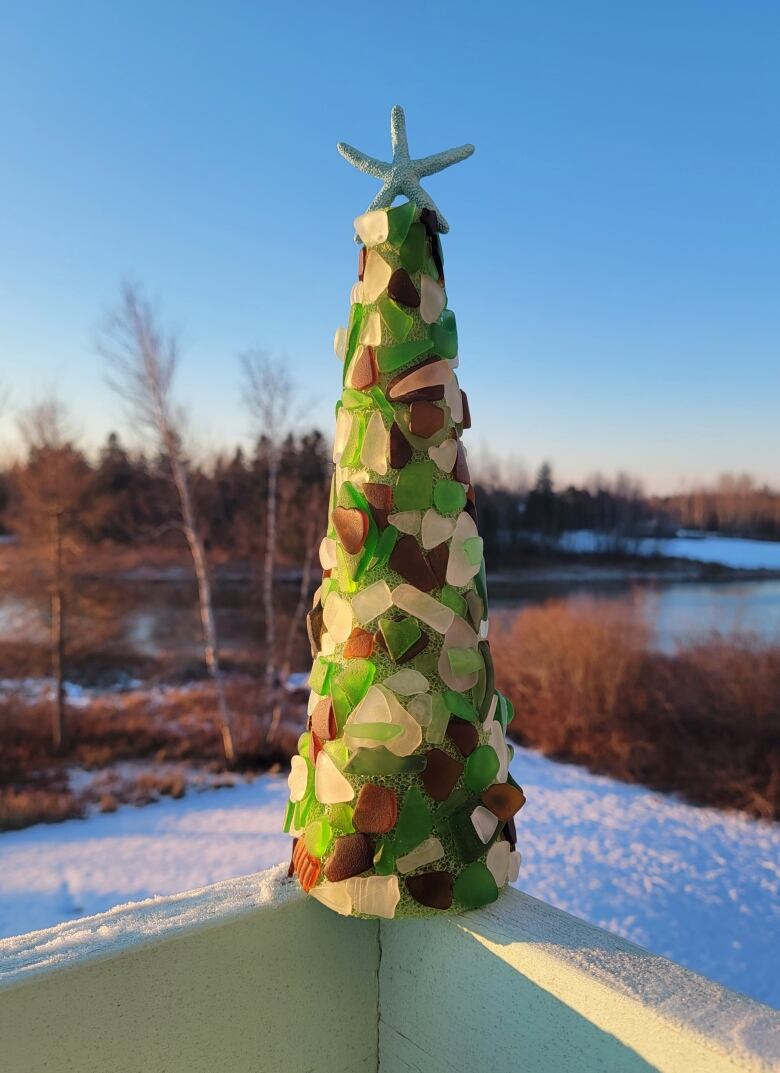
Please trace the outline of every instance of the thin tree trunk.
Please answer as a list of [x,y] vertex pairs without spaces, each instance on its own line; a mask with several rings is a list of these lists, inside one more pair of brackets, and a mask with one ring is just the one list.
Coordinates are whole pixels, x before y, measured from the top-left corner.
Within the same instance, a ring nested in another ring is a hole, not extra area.
[[307,523],[306,543],[297,603],[295,610],[291,619],[286,639],[282,667],[282,676],[284,680],[289,676],[292,656],[292,651],[295,635],[305,618],[312,573],[312,565],[317,544],[317,538],[319,527],[319,520],[314,512],[310,512]]
[[64,743],[64,725],[65,703],[63,671],[64,641],[64,609],[62,585],[62,540],[60,511],[53,511],[51,522],[51,531],[52,572],[50,641],[51,647],[51,668],[54,681],[54,693],[51,726],[52,747],[54,752],[60,752]]
[[276,632],[275,611],[273,595],[277,532],[277,494],[278,460],[276,447],[271,444],[269,457],[266,520],[266,546],[265,550],[263,587],[266,649],[265,684],[268,698],[273,691],[275,674],[275,654]]
[[211,586],[203,544],[197,531],[187,477],[177,446],[170,437],[168,444],[174,482],[179,496],[185,536],[191,553],[198,587],[199,607],[204,640],[204,652],[206,665],[215,687],[224,755],[228,764],[235,763],[236,757],[232,728],[232,715],[228,705],[219,660],[219,653]]

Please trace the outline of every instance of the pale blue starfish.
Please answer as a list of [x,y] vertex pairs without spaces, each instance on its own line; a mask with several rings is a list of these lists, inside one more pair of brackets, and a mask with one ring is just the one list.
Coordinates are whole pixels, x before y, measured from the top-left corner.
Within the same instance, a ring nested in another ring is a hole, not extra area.
[[382,181],[382,188],[370,204],[367,211],[390,207],[397,196],[403,195],[421,208],[428,208],[437,213],[441,232],[448,232],[449,226],[431,198],[421,186],[420,179],[434,174],[472,155],[475,147],[469,144],[415,160],[410,158],[404,110],[396,104],[391,111],[391,141],[393,153],[392,164],[369,156],[345,143],[338,143],[337,148],[340,154],[358,170]]

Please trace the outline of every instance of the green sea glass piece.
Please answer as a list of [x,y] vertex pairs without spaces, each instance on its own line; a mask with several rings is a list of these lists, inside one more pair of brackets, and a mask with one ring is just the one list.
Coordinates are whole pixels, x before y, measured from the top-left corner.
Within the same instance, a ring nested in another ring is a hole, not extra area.
[[352,304],[348,326],[347,345],[343,369],[343,377],[345,381],[353,357],[359,340],[363,317],[363,306],[359,303]]
[[470,809],[474,807],[474,803],[469,793],[463,787],[453,791],[438,807],[434,813],[434,825],[437,831],[446,836],[450,834],[449,819],[454,812],[464,807],[471,801]]
[[404,242],[414,219],[415,207],[414,202],[409,201],[388,210],[387,214],[388,232],[387,241],[398,249]]
[[394,495],[394,508],[398,511],[426,510],[431,504],[435,466],[432,460],[425,461],[409,463],[399,473]]
[[339,543],[336,548],[337,568],[337,573],[339,588],[342,593],[350,593],[355,591],[357,587],[353,575],[353,570],[347,554],[344,550],[342,545]]
[[483,602],[484,609],[482,614],[487,618],[488,612],[488,603],[486,577],[485,563],[483,558],[479,571],[475,577],[475,588]]
[[382,298],[378,304],[379,312],[382,320],[392,335],[395,342],[400,343],[405,341],[414,323],[413,318],[402,309],[400,305],[390,298]]
[[419,773],[425,768],[425,757],[421,755],[400,757],[395,755],[382,746],[374,748],[361,748],[355,751],[350,760],[345,764],[345,772],[357,775],[376,776]]
[[[450,833],[460,858],[465,864],[478,859],[487,848],[477,834],[471,819],[471,813],[474,807],[471,800],[468,804],[452,812],[448,820]],[[498,824],[497,831],[501,828]]]
[[[466,504],[466,491],[460,482],[452,480],[439,480],[434,489],[433,496],[436,509],[442,514],[449,514],[461,511]],[[470,543],[468,539],[463,545]],[[470,538],[474,540],[480,538]]]
[[295,804],[295,809],[293,819],[293,824],[296,829],[300,829],[305,827],[310,810],[314,801],[314,793],[308,793],[303,799]]
[[477,712],[473,704],[463,694],[448,689],[443,694],[444,701],[447,706],[450,713],[460,717],[473,723],[477,723]]
[[344,769],[349,757],[349,751],[347,746],[343,739],[339,738],[334,740],[328,741],[323,744],[323,749],[332,760],[339,770]]
[[[462,546],[466,558],[471,565],[477,565],[482,561],[483,555],[483,540],[479,537],[466,538]],[[464,504],[465,502],[465,492],[464,494]]]
[[384,373],[390,373],[400,368],[417,357],[427,352],[433,348],[434,344],[430,339],[424,339],[403,342],[394,346],[378,347],[375,353],[379,370]]
[[427,649],[415,656],[413,662],[413,668],[420,672],[426,678],[430,681],[434,675],[438,674],[438,653],[434,650]]
[[376,665],[369,659],[355,659],[349,661],[338,676],[336,682],[343,690],[354,707],[362,700],[373,681],[376,671]]
[[453,311],[449,309],[445,309],[439,318],[429,329],[435,352],[444,359],[451,359],[457,356],[458,350],[458,342],[456,320]]
[[501,724],[502,728],[505,734],[510,721],[510,707],[508,699],[500,692],[498,694],[498,705],[496,710],[495,717]]
[[312,690],[322,696],[329,694],[330,683],[335,669],[334,665],[322,657],[317,657],[314,662],[309,679],[309,684]]
[[339,732],[342,730],[346,721],[354,707],[348,696],[337,680],[334,680],[331,684],[330,693],[334,714]]
[[485,685],[484,690],[480,699],[480,707],[479,716],[482,721],[486,718],[495,692],[495,679],[493,663],[489,645],[487,641],[481,641],[478,646],[480,652],[482,656],[485,670]]
[[488,745],[480,745],[467,757],[464,775],[466,786],[475,793],[479,793],[493,783],[499,770],[499,759],[494,749]]
[[374,870],[377,875],[391,875],[395,870],[395,862],[396,856],[392,839],[388,838],[383,838],[378,842],[374,857]]
[[407,236],[400,250],[400,258],[402,266],[411,274],[419,271],[425,262],[427,252],[426,231],[422,223],[416,222],[409,227]]
[[400,531],[390,524],[379,536],[370,567],[371,570],[384,569],[388,562],[396,543]]
[[441,603],[450,608],[458,615],[464,618],[466,617],[468,609],[465,599],[459,594],[455,588],[449,585],[445,585],[442,589],[440,595],[440,599]]
[[402,728],[392,723],[381,722],[383,723],[355,722],[349,726],[349,733],[351,738],[379,741],[382,742],[391,740],[399,736],[402,732]]
[[294,818],[295,808],[295,803],[288,800],[282,827],[283,833],[289,833],[292,827]]
[[482,660],[478,651],[474,649],[453,647],[447,650],[448,661],[453,674],[458,677],[468,675],[478,671],[482,665]]
[[345,408],[351,411],[367,409],[371,407],[372,403],[370,396],[366,393],[353,388],[345,387],[342,393],[342,403]]
[[492,873],[482,862],[476,861],[466,866],[458,876],[455,881],[453,890],[454,898],[466,908],[477,908],[495,901],[498,897],[499,891]]
[[306,848],[311,855],[318,858],[322,858],[327,850],[333,834],[331,826],[328,820],[324,818],[310,822],[307,826],[304,833]]
[[433,825],[433,814],[424,800],[422,792],[417,785],[412,785],[405,794],[398,818],[394,840],[394,847],[397,856],[402,856],[411,851],[432,833]]
[[390,423],[393,421],[395,413],[393,406],[387,399],[382,389],[378,386],[371,387],[368,393],[371,397],[376,407]]
[[297,751],[299,755],[306,759],[309,758],[311,743],[311,736],[309,732],[305,731],[300,735],[298,740]]
[[410,618],[403,618],[399,620],[387,617],[380,620],[379,624],[391,659],[396,661],[406,653],[417,641],[420,637],[422,632],[416,621]]
[[334,830],[339,833],[354,833],[354,827],[353,820],[354,808],[346,803],[338,803],[328,806],[331,825]]
[[342,456],[340,464],[344,467],[360,467],[360,455],[365,435],[366,423],[364,413],[356,410],[353,414],[348,438]]
[[432,713],[430,722],[425,733],[426,741],[431,744],[440,744],[444,741],[447,727],[450,717],[450,712],[441,693],[433,693],[432,698]]

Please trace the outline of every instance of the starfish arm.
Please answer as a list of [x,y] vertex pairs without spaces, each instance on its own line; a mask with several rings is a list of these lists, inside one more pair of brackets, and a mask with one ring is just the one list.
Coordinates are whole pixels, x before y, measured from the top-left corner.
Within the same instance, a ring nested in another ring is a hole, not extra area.
[[412,162],[414,169],[420,178],[432,175],[469,157],[474,153],[474,145],[467,144],[462,146],[441,152]]
[[416,204],[419,208],[423,209],[427,208],[433,210],[438,218],[440,230],[444,233],[449,232],[449,226],[434,201],[418,182],[404,184],[402,191],[410,201]]
[[375,178],[385,181],[391,170],[391,165],[369,156],[349,145],[340,141],[337,145],[337,150],[347,162],[358,170]]
[[391,111],[391,142],[393,154],[393,161],[409,161],[409,150],[404,111],[400,106],[394,105]]
[[382,187],[372,200],[366,211],[368,212],[383,208],[389,208],[399,191],[390,177],[384,183]]

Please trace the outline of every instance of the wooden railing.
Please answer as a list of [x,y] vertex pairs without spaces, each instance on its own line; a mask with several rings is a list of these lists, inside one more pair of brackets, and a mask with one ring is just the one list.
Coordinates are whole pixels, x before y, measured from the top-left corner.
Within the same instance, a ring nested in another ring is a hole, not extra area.
[[372,922],[341,918],[299,894],[280,868],[192,892],[136,904],[0,943],[0,1072],[5,1073],[390,1073],[600,1073],[768,1071],[780,1069],[780,1014],[518,892],[509,891],[490,909],[435,921]]

